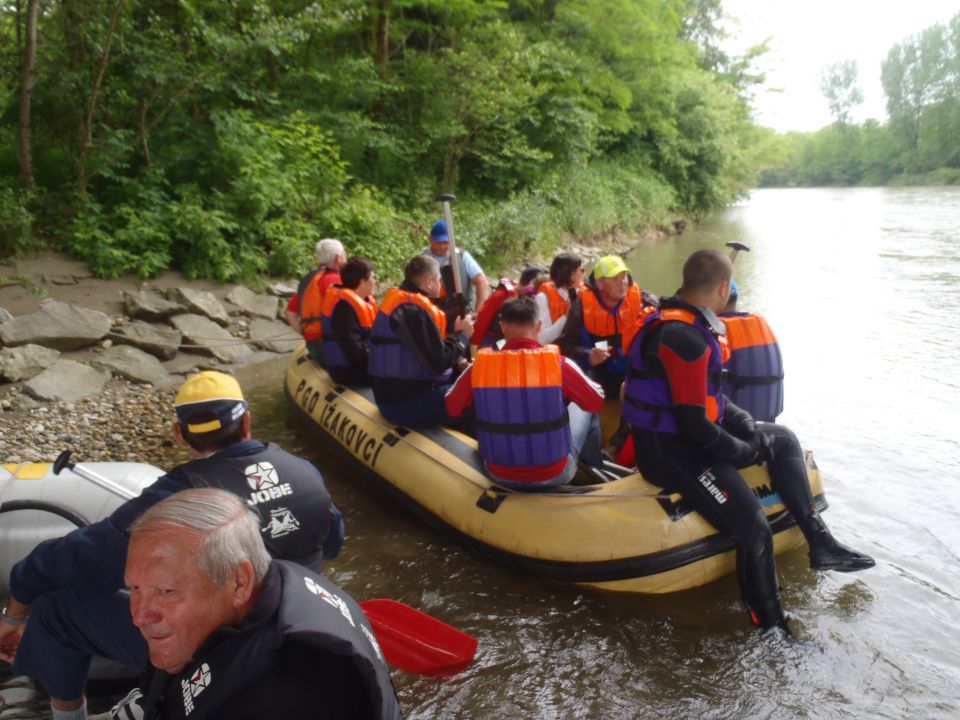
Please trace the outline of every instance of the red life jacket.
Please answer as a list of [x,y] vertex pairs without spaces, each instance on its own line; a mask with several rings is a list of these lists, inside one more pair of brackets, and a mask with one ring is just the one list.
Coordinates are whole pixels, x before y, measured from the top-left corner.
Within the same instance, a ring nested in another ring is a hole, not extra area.
[[487,299],[478,311],[471,342],[480,347],[488,347],[504,336],[499,325],[499,311],[504,302],[518,296],[518,290],[515,283],[510,279],[502,278],[496,289]]

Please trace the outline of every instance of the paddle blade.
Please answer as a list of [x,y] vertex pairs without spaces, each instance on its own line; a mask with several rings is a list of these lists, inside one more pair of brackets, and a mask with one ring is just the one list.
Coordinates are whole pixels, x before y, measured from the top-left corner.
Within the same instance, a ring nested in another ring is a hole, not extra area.
[[372,626],[385,657],[389,663],[405,671],[420,674],[448,674],[459,671],[468,665],[475,656],[477,645],[476,639],[436,619],[401,602],[385,599],[364,600],[360,604]]

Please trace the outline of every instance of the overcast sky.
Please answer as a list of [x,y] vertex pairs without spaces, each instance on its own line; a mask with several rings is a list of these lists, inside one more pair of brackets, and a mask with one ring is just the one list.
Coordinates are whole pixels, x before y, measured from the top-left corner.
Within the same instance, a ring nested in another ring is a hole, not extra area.
[[770,37],[770,51],[759,62],[759,68],[766,72],[767,82],[757,93],[755,104],[759,123],[781,132],[792,130],[813,131],[833,122],[826,101],[819,89],[819,75],[822,68],[834,62],[853,59],[858,62],[860,84],[866,101],[854,111],[853,119],[858,122],[870,117],[886,120],[885,99],[880,80],[881,62],[892,46],[938,22],[945,22],[960,11],[960,0],[722,0],[726,13],[732,18],[727,49],[737,53]]

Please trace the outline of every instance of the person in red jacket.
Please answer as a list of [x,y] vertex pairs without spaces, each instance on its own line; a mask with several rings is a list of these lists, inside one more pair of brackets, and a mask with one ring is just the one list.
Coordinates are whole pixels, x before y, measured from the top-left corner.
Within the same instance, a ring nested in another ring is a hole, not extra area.
[[603,388],[590,380],[574,362],[562,356],[555,346],[543,346],[536,340],[540,325],[536,302],[528,296],[509,300],[503,304],[500,314],[506,344],[502,351],[483,349],[445,396],[446,409],[451,416],[458,416],[474,405],[479,449],[489,476],[500,485],[520,490],[558,486],[569,482],[576,473],[578,460],[601,468],[599,414],[604,404]]
[[540,267],[530,266],[523,270],[518,284],[507,278],[501,278],[496,288],[479,309],[477,315],[471,342],[478,347],[491,347],[504,338],[500,325],[499,311],[504,302],[515,297],[535,294],[532,283],[545,272]]
[[[297,292],[291,297],[285,310],[285,317],[289,325],[309,341],[318,341],[320,336],[320,314],[324,292],[333,285],[341,283],[340,270],[347,261],[344,247],[340,241],[332,238],[326,238],[319,241],[316,246],[317,268],[306,275],[299,282]],[[304,308],[305,301],[308,307]]]

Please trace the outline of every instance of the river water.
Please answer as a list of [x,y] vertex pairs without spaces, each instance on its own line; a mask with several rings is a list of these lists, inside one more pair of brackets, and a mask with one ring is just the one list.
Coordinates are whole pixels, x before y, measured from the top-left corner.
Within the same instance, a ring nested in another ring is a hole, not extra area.
[[856,574],[810,573],[803,549],[778,558],[783,599],[799,638],[793,642],[762,635],[748,625],[733,578],[666,597],[626,596],[578,589],[522,576],[476,556],[418,522],[316,447],[305,428],[292,425],[280,394],[282,365],[267,370],[252,398],[256,434],[309,457],[321,468],[349,526],[342,557],[327,566],[328,574],[358,599],[388,597],[403,600],[479,638],[478,657],[464,673],[442,681],[395,672],[394,680],[409,718],[866,717],[958,717],[960,698],[960,504],[958,435],[960,402],[960,188],[895,189],[764,190],[680,236],[640,246],[627,258],[641,285],[669,295],[677,288],[684,258],[693,250],[739,240],[752,248],[735,261],[742,308],[764,314],[780,340],[786,364],[786,409],[781,418],[817,456],[831,508],[824,515],[837,537],[876,558],[877,568]]

